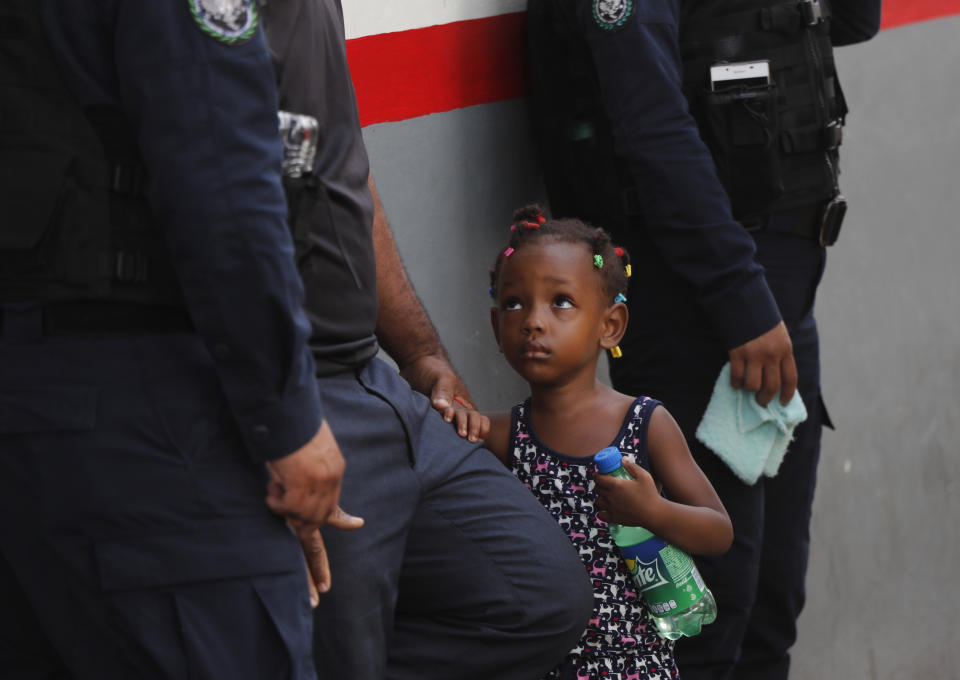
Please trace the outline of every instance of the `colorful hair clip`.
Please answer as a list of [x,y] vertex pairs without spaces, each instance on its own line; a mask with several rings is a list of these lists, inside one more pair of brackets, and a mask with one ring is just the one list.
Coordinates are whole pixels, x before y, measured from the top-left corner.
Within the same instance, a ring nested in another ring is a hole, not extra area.
[[536,216],[536,220],[539,224],[543,224],[546,222],[546,218],[540,213],[539,212]]
[[618,258],[622,258],[624,256],[624,252],[623,248],[617,246],[614,250],[615,253]]
[[524,228],[529,229],[536,229],[540,228],[541,224],[540,222],[526,221],[520,223]]
[[516,250],[512,247],[508,247],[504,252],[504,257],[509,258],[515,251]]
[[512,232],[516,230],[517,225],[516,223],[512,223],[510,227],[510,231]]
[[625,274],[628,279],[632,276],[632,268],[629,264],[625,266]]
[[619,302],[626,303],[627,299],[622,293],[618,293],[616,297],[615,298],[615,302]]
[[494,288],[491,285],[488,289],[489,294],[491,298],[491,299],[495,299],[496,296]]
[[597,269],[602,269],[604,265],[603,256],[595,253],[593,261],[594,265]]
[[621,358],[623,355],[622,351],[618,345],[613,348],[610,351],[612,358]]

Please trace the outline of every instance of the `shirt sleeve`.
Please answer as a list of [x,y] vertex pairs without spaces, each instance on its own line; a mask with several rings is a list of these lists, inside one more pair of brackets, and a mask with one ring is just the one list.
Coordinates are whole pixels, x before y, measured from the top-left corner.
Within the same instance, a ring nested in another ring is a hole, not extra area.
[[[71,54],[78,62],[88,57],[94,71],[107,53],[112,55],[111,72],[102,79],[134,126],[148,177],[147,196],[168,245],[194,325],[210,352],[231,409],[251,456],[259,461],[278,458],[296,451],[318,432],[322,418],[313,361],[307,347],[309,325],[302,309],[303,289],[294,264],[292,240],[286,222],[286,205],[280,179],[281,154],[274,75],[261,30],[252,22],[248,33],[229,44],[203,25],[188,0],[141,1],[116,0],[98,15],[77,8],[91,3],[61,0],[56,14],[63,41],[87,46],[93,28],[106,36],[97,49],[75,49]],[[245,1],[223,4],[249,10]]]
[[728,199],[717,176],[711,155],[700,137],[682,92],[676,5],[658,0],[639,0],[633,14],[623,26],[614,29],[602,28],[593,16],[591,0],[577,0],[577,23],[585,38],[596,70],[604,109],[611,122],[617,152],[625,161],[639,190],[647,231],[671,269],[695,286],[699,302],[728,350],[771,330],[781,319],[761,266],[754,261],[755,247],[752,237],[732,218]]
[[865,41],[875,36],[879,32],[881,21],[881,0],[835,0],[830,3],[831,13],[831,41],[836,47]]

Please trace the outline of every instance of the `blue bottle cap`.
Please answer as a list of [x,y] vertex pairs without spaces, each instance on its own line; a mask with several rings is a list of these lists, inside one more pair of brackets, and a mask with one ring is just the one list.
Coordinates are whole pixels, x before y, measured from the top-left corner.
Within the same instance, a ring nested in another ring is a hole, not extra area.
[[603,449],[594,455],[594,461],[597,467],[598,472],[602,474],[607,474],[622,466],[622,455],[620,451],[617,447],[610,446]]

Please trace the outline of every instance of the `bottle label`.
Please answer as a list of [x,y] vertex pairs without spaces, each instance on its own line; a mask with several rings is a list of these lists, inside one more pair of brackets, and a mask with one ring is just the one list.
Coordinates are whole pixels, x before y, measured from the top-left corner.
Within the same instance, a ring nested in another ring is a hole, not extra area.
[[685,610],[698,602],[706,591],[705,585],[691,558],[684,552],[668,544],[658,537],[654,536],[641,543],[620,548],[635,584],[641,592],[652,614],[656,616],[665,616]]

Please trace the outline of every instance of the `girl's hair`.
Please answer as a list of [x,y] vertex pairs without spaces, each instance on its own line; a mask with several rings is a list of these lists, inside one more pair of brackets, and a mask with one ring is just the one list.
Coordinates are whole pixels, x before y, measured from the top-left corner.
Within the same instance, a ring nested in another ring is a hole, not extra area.
[[629,255],[623,248],[614,246],[608,233],[603,229],[593,227],[577,219],[544,219],[540,205],[533,204],[514,210],[514,222],[511,226],[509,239],[506,247],[500,250],[490,274],[490,295],[496,297],[498,279],[504,260],[517,249],[531,242],[548,241],[584,244],[593,255],[595,272],[602,278],[604,290],[611,300],[627,294]]

